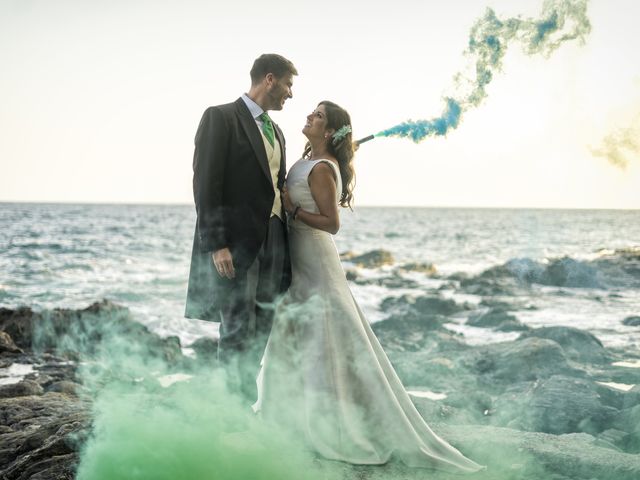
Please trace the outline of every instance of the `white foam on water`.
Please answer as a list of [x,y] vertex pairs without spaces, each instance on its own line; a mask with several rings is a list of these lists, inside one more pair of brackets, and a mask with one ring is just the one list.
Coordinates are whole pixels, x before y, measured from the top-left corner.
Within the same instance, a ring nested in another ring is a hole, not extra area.
[[388,314],[380,311],[379,307],[382,300],[390,296],[400,296],[404,294],[416,293],[410,289],[393,289],[393,295],[390,295],[390,290],[385,287],[377,285],[361,285],[351,284],[350,288],[359,305],[363,312],[365,317],[369,323],[374,323],[386,319]]
[[488,328],[476,327],[464,324],[447,323],[442,326],[447,329],[456,333],[461,333],[464,337],[464,341],[469,345],[484,345],[514,340],[519,336],[521,332],[502,332]]
[[206,321],[197,319],[189,319],[176,315],[169,318],[163,318],[142,313],[138,308],[135,312],[135,318],[145,325],[153,332],[163,337],[174,336],[178,336],[181,344],[183,353],[188,355],[186,346],[188,346],[201,337],[208,337],[217,340],[219,337],[219,322]]
[[166,388],[175,383],[180,381],[184,381],[188,380],[194,376],[192,375],[180,373],[175,374],[168,374],[157,378],[162,387]]
[[627,384],[612,382],[605,382],[597,381],[595,382],[601,385],[610,387],[619,390],[624,391],[628,391],[632,389],[635,385],[633,384]]
[[427,398],[433,400],[441,400],[447,398],[447,395],[443,393],[438,393],[426,390],[425,391],[419,390],[411,390],[406,392],[412,396],[422,398]]
[[437,278],[433,278],[427,274],[423,272],[411,271],[400,274],[401,277],[414,281],[427,289],[431,289],[435,290],[446,284],[448,281],[443,279]]
[[33,364],[28,364],[12,363],[9,367],[0,369],[0,385],[7,385],[14,384],[18,383],[24,379],[24,376],[34,371]]
[[640,359],[635,359],[637,360],[629,361],[623,361],[613,362],[612,365],[615,366],[619,366],[631,368],[640,368]]
[[184,355],[190,358],[195,359],[197,358],[197,355],[194,349],[189,347],[183,347],[182,350],[183,355]]
[[496,264],[486,261],[462,262],[453,260],[445,263],[436,264],[436,268],[441,275],[447,276],[462,272],[469,275],[477,275],[481,273],[485,270],[494,266]]
[[[192,205],[124,206],[49,204],[4,204],[0,211],[0,238],[7,241],[8,248],[0,251],[0,266],[7,278],[0,280],[0,295],[6,307],[30,306],[35,309],[82,308],[105,297],[129,308],[136,319],[162,336],[177,335],[185,347],[201,336],[216,338],[218,324],[183,318],[196,212]],[[415,297],[435,294],[440,287],[452,284],[441,295],[475,305],[480,297],[473,301],[447,275],[458,272],[474,275],[513,259],[527,259],[545,264],[565,256],[587,262],[610,255],[613,266],[627,264],[615,251],[623,247],[632,253],[639,251],[640,225],[638,211],[574,211],[568,210],[365,207],[341,212],[341,229],[335,240],[339,251],[351,250],[358,254],[381,248],[389,251],[395,259],[395,264],[375,269],[358,268],[349,262],[343,262],[346,268],[353,268],[363,280],[373,280],[395,275],[396,269],[406,263],[433,263],[442,278],[431,278],[419,271],[401,273],[402,278],[416,282],[414,290],[372,285],[362,286],[351,284],[354,295],[370,322],[384,319],[387,315],[378,308],[383,298],[410,293]],[[640,299],[636,288],[594,289],[547,287],[534,284],[517,289],[513,296],[487,295],[482,298],[534,306],[538,310],[517,310],[512,313],[521,321],[532,327],[563,325],[589,330],[607,346],[630,351],[628,359],[640,355],[640,328],[622,325],[623,319],[640,311]],[[463,319],[452,318],[469,342],[492,343],[518,334],[465,326]],[[13,376],[3,374],[0,380],[13,382]]]
[[463,293],[459,293],[452,290],[441,290],[440,295],[444,298],[453,300],[457,303],[467,303],[478,307],[482,301],[482,297],[478,295]]

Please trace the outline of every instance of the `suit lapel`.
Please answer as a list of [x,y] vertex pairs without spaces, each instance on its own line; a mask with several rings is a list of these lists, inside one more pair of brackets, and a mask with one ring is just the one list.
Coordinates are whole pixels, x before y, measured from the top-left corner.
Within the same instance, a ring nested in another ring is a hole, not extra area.
[[286,157],[285,148],[284,137],[279,127],[274,124],[275,135],[280,145],[281,157],[280,167],[278,177],[278,187],[281,188],[284,184],[285,179],[286,175]]
[[255,153],[261,168],[271,184],[272,181],[267,156],[263,139],[256,123],[242,98],[240,98],[235,102],[239,120],[243,128]]

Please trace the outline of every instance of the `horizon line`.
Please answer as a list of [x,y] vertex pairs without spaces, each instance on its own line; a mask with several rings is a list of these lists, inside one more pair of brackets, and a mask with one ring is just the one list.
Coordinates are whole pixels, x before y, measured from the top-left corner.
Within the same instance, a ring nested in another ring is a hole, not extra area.
[[[575,207],[560,206],[556,207],[542,206],[501,206],[483,205],[479,206],[459,205],[396,205],[366,204],[353,207],[355,211],[358,208],[396,208],[419,209],[480,209],[493,210],[576,210],[585,211],[589,210],[624,211],[640,211],[640,208],[628,207]],[[175,206],[194,207],[194,203],[174,202],[126,202],[90,201],[30,201],[0,200],[0,204],[29,205],[67,205],[71,206],[75,205],[80,206],[90,205],[97,206]]]

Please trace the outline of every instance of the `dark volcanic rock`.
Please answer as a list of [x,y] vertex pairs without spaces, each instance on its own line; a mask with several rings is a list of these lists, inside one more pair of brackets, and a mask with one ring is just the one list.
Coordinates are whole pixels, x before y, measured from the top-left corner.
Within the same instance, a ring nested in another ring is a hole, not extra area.
[[369,277],[368,278],[359,276],[356,274],[355,276],[347,274],[347,279],[359,285],[379,285],[391,289],[404,289],[409,288],[416,289],[420,287],[419,283],[414,280],[405,277],[396,271],[395,271],[388,275],[373,278]]
[[37,362],[36,369],[36,373],[27,375],[27,378],[31,379],[46,387],[51,383],[68,379],[75,380],[76,365],[75,362],[65,360],[57,356],[45,354],[41,356],[36,357]]
[[503,296],[512,295],[519,289],[528,287],[532,284],[571,288],[592,288],[599,289],[617,287],[636,288],[640,287],[640,249],[632,248],[624,250],[617,250],[614,254],[603,256],[591,261],[576,260],[570,257],[555,258],[546,263],[539,262],[528,258],[514,258],[501,265],[490,268],[478,275],[470,277],[463,274],[458,274],[447,277],[453,281],[458,281],[461,289],[467,293],[490,296],[502,295]]
[[[402,314],[394,314],[382,321],[374,323],[372,327],[378,338],[385,348],[404,351],[416,351],[423,350],[429,346],[436,346],[436,342],[444,340],[441,336],[436,335],[436,332],[442,333],[443,324],[446,322],[446,318],[438,315],[426,315],[410,310]],[[445,335],[454,338],[454,333]],[[459,343],[462,344],[461,340],[454,340]]]
[[24,351],[17,346],[9,334],[3,331],[0,331],[0,354],[7,353],[21,353]]
[[8,332],[20,348],[30,348],[39,353],[55,351],[59,354],[75,360],[83,355],[94,356],[102,346],[103,338],[127,338],[131,341],[120,346],[132,352],[145,352],[150,356],[159,356],[171,364],[178,362],[183,358],[178,337],[163,338],[152,332],[146,327],[132,318],[127,308],[115,304],[107,300],[95,303],[83,310],[57,309],[37,313],[28,308],[21,308],[14,310],[0,308],[0,329]]
[[[490,470],[478,478],[495,480],[509,478],[517,480],[609,478],[619,480],[640,478],[640,456],[619,452],[616,448],[635,453],[640,451],[640,386],[625,392],[597,384],[594,380],[635,382],[636,369],[626,369],[625,377],[615,376],[625,368],[608,365],[609,354],[596,338],[579,330],[565,327],[548,327],[528,332],[515,341],[481,346],[466,345],[463,337],[445,328],[450,315],[464,316],[474,308],[436,295],[427,295],[414,299],[407,297],[385,299],[382,306],[390,318],[372,325],[404,384],[410,389],[447,393],[447,398],[438,401],[412,397],[434,431],[475,460],[490,465]],[[44,350],[38,357],[21,359],[20,363],[33,363],[38,373],[26,377],[38,394],[0,399],[0,479],[73,479],[79,450],[90,429],[90,405],[75,375],[76,364]],[[7,325],[16,331],[29,332],[36,344],[54,347],[74,344],[60,343],[60,339],[73,339],[78,332],[92,345],[84,344],[81,357],[88,353],[110,353],[100,349],[99,343],[113,333],[125,333],[133,352],[154,352],[155,357],[182,364],[178,338],[162,339],[135,323],[125,310],[107,303],[103,314],[99,303],[83,311],[58,310],[42,315],[23,309],[0,312],[0,327]],[[372,480],[383,479],[388,472],[393,479],[398,463],[391,462],[386,466],[373,468],[345,466],[345,478],[358,478],[365,475]],[[200,361],[215,358],[216,341],[202,337],[191,345]],[[490,304],[497,317],[485,319],[488,323],[512,320],[508,305]],[[523,430],[540,430],[550,432],[590,432],[554,435],[481,425],[483,423],[506,425]],[[401,477],[409,479],[424,477],[422,469],[407,469]],[[45,337],[30,329],[41,321],[52,323],[51,329],[44,329]],[[17,358],[18,353],[5,352],[5,358]],[[106,318],[108,328],[95,327]],[[575,361],[581,364],[587,371],[575,368]],[[88,361],[88,368],[100,363]],[[114,372],[118,379],[126,373]],[[449,424],[431,423],[433,419]],[[450,476],[434,476],[443,480]]]
[[388,312],[403,312],[413,311],[418,314],[427,315],[440,315],[447,316],[467,310],[471,308],[468,304],[457,304],[454,300],[445,298],[438,296],[422,296],[415,298],[405,295],[398,297],[388,297],[383,300],[380,306],[383,311]]
[[605,430],[618,413],[617,409],[603,404],[596,385],[592,380],[575,378],[563,375],[555,375],[534,382],[516,384],[509,388],[496,400],[493,420],[500,425],[526,430],[558,434],[577,432],[597,433]]
[[518,258],[510,260],[503,265],[490,268],[480,275],[483,278],[490,278],[513,277],[522,283],[539,283],[539,279],[543,277],[545,270],[545,266],[528,258]]
[[[456,360],[455,350],[420,352],[406,352],[389,350],[388,355],[390,360],[403,384],[417,390],[429,390],[449,395],[458,392],[467,392],[474,389],[477,383],[475,375],[466,369],[461,367]],[[478,411],[473,405],[469,404],[466,413],[478,417]]]
[[[180,338],[177,336],[160,337],[155,335],[150,338],[153,338],[153,345],[155,345],[161,353],[162,358],[170,364],[177,364],[183,357]],[[153,346],[151,346],[152,350]]]
[[463,311],[467,310],[471,307],[465,304],[458,304],[453,300],[439,297],[421,296],[416,299],[412,307],[418,311],[424,313],[438,314],[448,316]]
[[[372,328],[387,353],[399,376],[406,385],[420,386],[442,390],[452,391],[475,382],[471,374],[464,368],[458,368],[458,359],[460,352],[472,348],[465,344],[461,335],[444,328],[447,318],[438,314],[427,314],[422,311],[426,305],[433,306],[429,300],[416,308],[414,303],[407,303],[407,299],[387,298],[384,303],[387,311],[393,312],[387,319],[372,324]],[[447,302],[443,304],[437,298],[436,305],[445,310],[451,309],[452,305]]]
[[[613,426],[620,430],[627,432],[628,434],[622,438],[618,444],[624,451],[637,454],[640,453],[640,403],[638,403],[630,408],[626,408],[620,411],[619,415],[613,423]],[[640,386],[636,385],[638,392],[640,394]]]
[[549,264],[543,264],[527,258],[511,259],[503,265],[490,268],[479,275],[466,282],[470,284],[485,282],[493,282],[497,284],[507,279],[511,278],[524,285],[534,283],[552,286],[576,288],[601,288],[605,286],[602,280],[599,270],[588,262],[580,261],[567,257],[552,260]]
[[628,247],[630,248],[618,249],[611,254],[603,255],[592,262],[593,264],[601,273],[606,279],[607,284],[615,286],[634,288],[640,287],[640,247]]
[[494,328],[501,331],[519,331],[528,330],[529,327],[521,323],[515,316],[508,313],[502,309],[490,309],[489,311],[483,312],[477,312],[470,315],[466,323],[471,326]]
[[24,348],[31,348],[32,330],[33,324],[31,320],[33,316],[33,311],[27,307],[21,307],[14,310],[0,307],[0,330],[7,332],[17,345]]
[[509,303],[505,301],[490,297],[486,297],[482,299],[479,305],[483,307],[487,307],[493,310],[499,310],[505,312],[514,311],[520,309],[521,307],[514,305],[516,304]]
[[394,259],[392,255],[389,251],[381,249],[376,249],[357,256],[351,252],[348,252],[341,254],[341,259],[348,261],[360,267],[369,268],[377,268],[386,265],[390,265],[394,263]]
[[492,278],[485,278],[481,276],[477,276],[478,277],[464,278],[460,279],[460,287],[462,291],[469,294],[485,296],[509,296],[514,295],[513,288],[516,286],[514,280],[509,278],[505,281]]
[[347,269],[345,272],[346,279],[349,281],[354,281],[360,278],[359,277],[357,270],[353,269]]
[[198,359],[201,360],[209,361],[217,358],[217,352],[218,344],[217,340],[207,337],[200,337],[188,346],[195,351],[195,352]]
[[[178,337],[162,338],[131,318],[127,309],[104,300],[83,310],[56,309],[51,311],[35,312],[28,308],[10,309],[0,308],[0,329],[8,334],[3,343],[10,347],[1,352],[4,367],[8,367],[11,363],[32,364],[35,370],[18,383],[0,386],[0,478],[4,480],[45,480],[74,478],[79,449],[91,429],[89,391],[77,382],[76,371],[79,365],[89,373],[95,388],[111,380],[134,381],[128,364],[119,369],[102,360],[107,356],[113,364],[114,357],[160,359],[170,365],[183,365],[185,361]],[[12,350],[7,338],[10,334],[22,351]]]
[[599,273],[597,269],[585,262],[575,260],[569,257],[565,257],[552,261],[546,269],[544,275],[537,281],[539,283],[556,286],[590,288],[601,288],[603,285],[599,277]]
[[62,393],[70,395],[77,395],[78,390],[81,386],[77,383],[72,381],[65,380],[54,382],[47,387],[47,392],[53,392]]
[[444,324],[449,321],[446,316],[455,313],[468,309],[468,305],[459,305],[455,301],[436,296],[424,296],[416,298],[404,295],[400,297],[387,297],[381,304],[381,309],[389,315],[386,319],[371,326],[385,348],[402,351],[434,351],[450,349],[457,350],[466,347],[461,335],[450,331],[444,328]]
[[427,398],[417,397],[411,396],[412,400],[416,408],[425,419],[429,419],[429,422],[436,420],[451,425],[466,425],[478,423],[478,419],[472,414],[468,408],[460,408],[438,401],[431,400]]
[[503,342],[480,347],[472,352],[467,361],[476,372],[484,376],[489,376],[492,380],[500,382],[516,382],[550,377],[555,374],[566,373],[579,374],[583,373],[570,366],[561,346],[556,341],[540,338],[533,337],[511,342]]
[[623,324],[629,326],[640,326],[640,316],[629,316],[622,321]]
[[[479,477],[485,480],[585,480],[589,479],[614,480],[637,480],[640,476],[640,457],[602,447],[592,435],[581,433],[558,435],[536,432],[526,432],[505,428],[475,425],[463,426],[432,424],[433,430],[471,458],[489,466],[485,476]],[[401,478],[421,478],[408,475]]]
[[589,332],[572,327],[560,326],[551,326],[533,329],[522,334],[519,338],[523,339],[533,337],[550,339],[561,345],[568,358],[578,361],[588,363],[599,363],[611,361],[611,356],[606,350],[598,338]]
[[12,384],[4,385],[0,386],[0,398],[14,397],[34,395],[39,395],[45,392],[43,389],[37,382],[25,379],[20,382]]
[[41,396],[34,396],[0,399],[0,411],[3,421],[11,430],[0,435],[0,479],[43,479],[74,478],[78,447],[87,434],[90,423],[90,415],[86,404],[67,395],[56,393],[48,393]]
[[419,263],[414,262],[412,263],[407,263],[397,267],[396,272],[400,273],[411,272],[418,272],[427,274],[429,276],[436,276],[438,272],[434,264],[425,262]]

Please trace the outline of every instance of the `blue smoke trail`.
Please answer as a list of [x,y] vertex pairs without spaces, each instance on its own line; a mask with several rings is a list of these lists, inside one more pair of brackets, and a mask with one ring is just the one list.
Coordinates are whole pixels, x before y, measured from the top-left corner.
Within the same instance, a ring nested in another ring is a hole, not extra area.
[[428,120],[407,121],[375,134],[375,136],[392,136],[409,138],[417,143],[429,136],[442,136],[459,125],[463,113],[472,107],[477,107],[487,96],[486,88],[491,82],[495,73],[501,70],[503,59],[510,43],[515,40],[519,41],[528,55],[539,53],[547,57],[566,41],[578,40],[583,44],[586,35],[590,32],[591,27],[587,14],[587,0],[546,0],[543,5],[543,11],[540,19],[523,19],[519,17],[502,20],[498,18],[493,10],[488,8],[483,17],[477,20],[471,30],[468,48],[464,53],[475,61],[475,76],[471,79],[465,78],[460,73],[453,77],[459,94],[445,98],[446,105],[442,116]]

